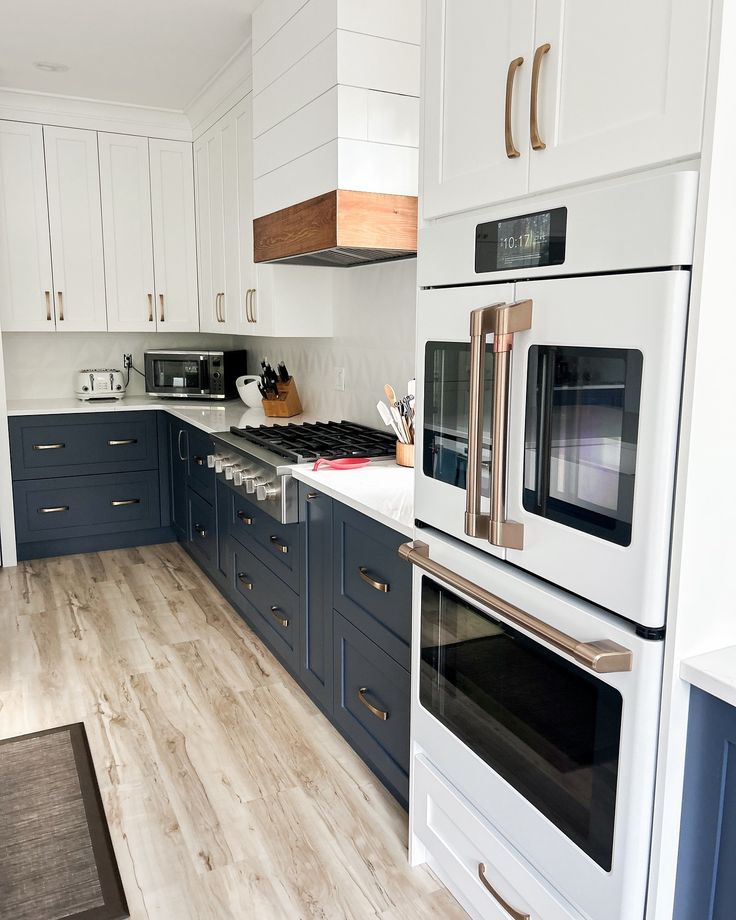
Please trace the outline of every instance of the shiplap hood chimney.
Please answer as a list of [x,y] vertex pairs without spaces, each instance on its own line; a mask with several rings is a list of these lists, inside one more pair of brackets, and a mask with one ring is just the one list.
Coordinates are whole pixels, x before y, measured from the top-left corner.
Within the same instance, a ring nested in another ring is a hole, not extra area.
[[254,261],[312,265],[349,266],[409,257],[416,255],[420,55],[420,0],[265,0],[253,13]]

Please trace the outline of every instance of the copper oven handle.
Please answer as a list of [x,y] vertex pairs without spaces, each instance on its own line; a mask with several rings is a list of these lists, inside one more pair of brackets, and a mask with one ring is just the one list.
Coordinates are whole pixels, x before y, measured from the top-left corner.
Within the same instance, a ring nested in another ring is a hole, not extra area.
[[545,55],[550,51],[551,46],[548,42],[536,48],[533,60],[530,111],[530,131],[532,148],[535,150],[544,150],[546,145],[541,138],[539,133],[538,116],[538,98],[540,73],[542,61]]
[[368,570],[363,566],[359,566],[358,572],[362,580],[374,589],[380,592],[387,593],[390,591],[390,584],[385,582],[381,582],[374,579],[368,575]]
[[[510,386],[511,351],[514,333],[531,328],[532,300],[525,300],[509,304],[501,303],[473,310],[470,319],[470,374],[465,529],[466,535],[487,539],[494,545],[523,549],[523,526],[515,522],[505,521],[505,492],[507,465],[508,399]],[[493,333],[494,378],[492,429],[491,495],[490,514],[481,513],[481,496],[486,336]]]
[[508,621],[572,657],[580,664],[597,673],[629,672],[633,667],[633,652],[610,640],[599,640],[588,642],[581,642],[530,614],[505,601],[444,566],[430,559],[428,545],[418,540],[401,545],[398,550],[400,557],[425,571],[498,614]]
[[519,67],[523,64],[524,57],[518,57],[510,62],[507,73],[505,99],[505,140],[506,154],[508,158],[517,158],[521,155],[514,143],[512,125],[512,113],[513,91],[515,74]]
[[152,292],[147,294],[148,304],[148,322],[154,322],[153,307],[153,296]]
[[382,721],[386,721],[389,717],[389,712],[385,710],[382,710],[372,704],[367,700],[365,695],[368,691],[368,687],[361,687],[358,691],[358,697],[361,703],[375,716]]
[[160,293],[159,292],[160,314],[160,322],[165,322],[165,311],[164,298],[164,294]]
[[514,920],[531,920],[531,916],[529,913],[520,911],[515,909],[506,901],[501,896],[490,883],[485,874],[486,868],[485,864],[481,862],[478,866],[478,875],[479,879],[486,889],[507,914]]

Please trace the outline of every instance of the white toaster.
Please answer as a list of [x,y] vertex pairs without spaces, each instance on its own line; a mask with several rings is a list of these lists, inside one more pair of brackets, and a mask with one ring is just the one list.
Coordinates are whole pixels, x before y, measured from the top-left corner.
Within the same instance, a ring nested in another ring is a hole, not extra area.
[[119,369],[85,369],[78,371],[76,375],[75,394],[81,400],[104,398],[108,399],[112,398],[119,399],[124,398],[126,385],[123,374]]

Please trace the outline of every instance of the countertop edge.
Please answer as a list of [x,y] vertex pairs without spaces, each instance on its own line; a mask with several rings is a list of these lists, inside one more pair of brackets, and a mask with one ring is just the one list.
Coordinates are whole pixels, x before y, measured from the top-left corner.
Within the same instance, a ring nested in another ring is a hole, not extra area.
[[736,708],[736,646],[729,646],[720,649],[683,659],[680,664],[680,677],[692,685]]

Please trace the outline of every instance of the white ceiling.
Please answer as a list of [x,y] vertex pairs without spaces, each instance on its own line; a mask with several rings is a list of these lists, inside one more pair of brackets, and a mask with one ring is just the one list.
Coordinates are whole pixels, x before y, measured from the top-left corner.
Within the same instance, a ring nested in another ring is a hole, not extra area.
[[[179,110],[183,110],[211,78],[250,37],[252,11],[261,0],[31,0],[0,0],[0,87]],[[65,63],[70,69],[64,73],[48,73],[33,67],[38,61]]]

